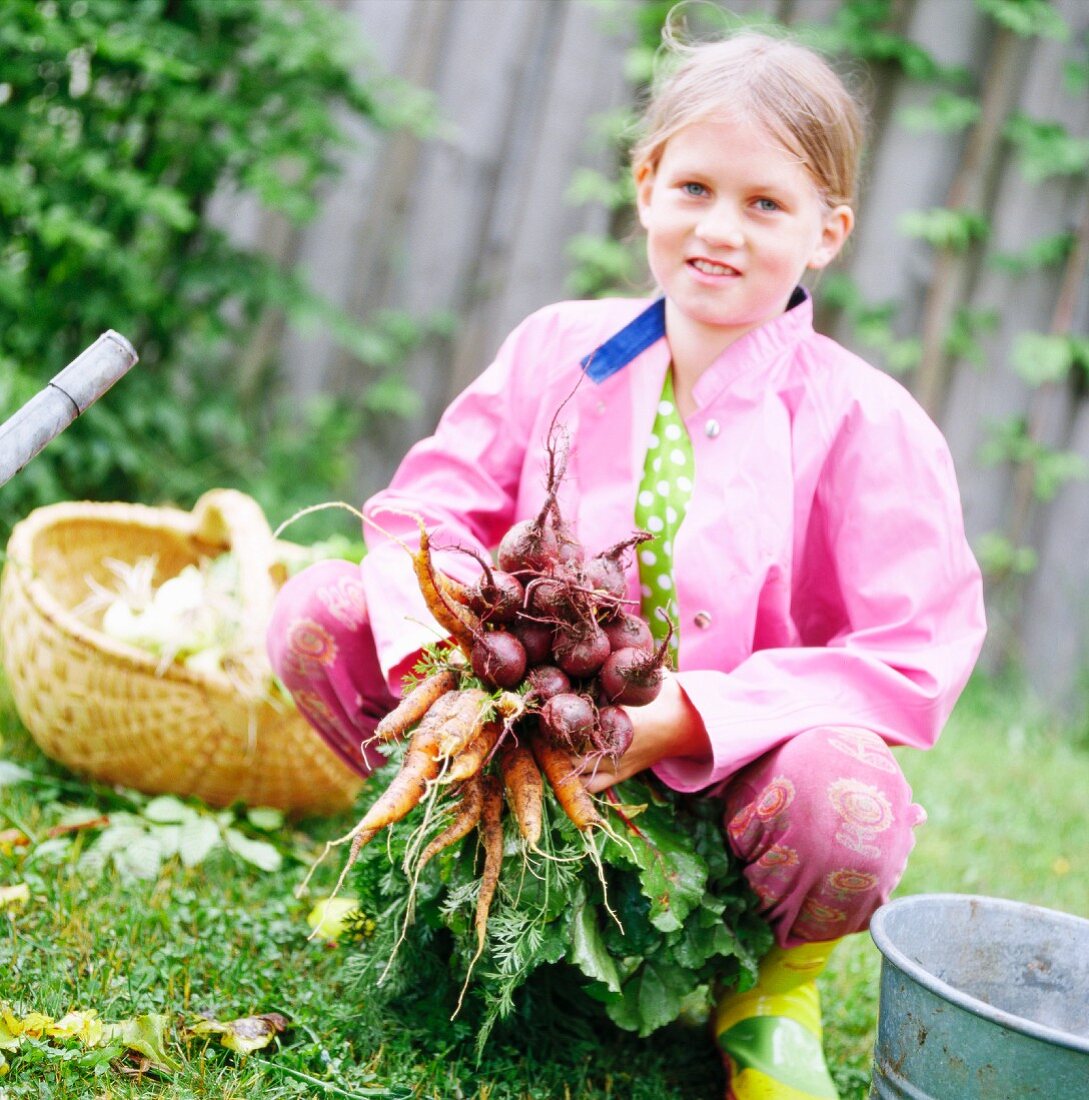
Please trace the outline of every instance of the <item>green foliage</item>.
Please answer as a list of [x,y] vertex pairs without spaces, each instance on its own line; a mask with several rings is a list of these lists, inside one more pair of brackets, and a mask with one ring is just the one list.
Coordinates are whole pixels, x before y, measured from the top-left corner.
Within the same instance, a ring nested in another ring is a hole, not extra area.
[[887,370],[894,374],[905,374],[917,366],[921,352],[921,341],[916,337],[898,338],[893,327],[898,310],[897,302],[868,303],[856,281],[846,274],[837,272],[826,277],[821,286],[822,299],[827,305],[840,311],[860,344],[880,354]]
[[1059,123],[1033,119],[1022,113],[1017,113],[1008,120],[1004,134],[1018,152],[1018,163],[1023,176],[1034,184],[1056,176],[1081,175],[1089,166],[1089,140],[1074,137]]
[[[756,902],[722,840],[718,803],[675,795],[651,780],[633,779],[616,787],[622,813],[604,811],[617,833],[595,832],[593,840],[578,833],[547,789],[541,851],[525,852],[511,821],[484,956],[472,968],[477,945],[474,919],[480,871],[475,833],[443,852],[418,874],[407,876],[402,868],[441,825],[427,824],[426,810],[414,810],[385,842],[363,849],[351,886],[365,912],[381,912],[385,917],[356,960],[353,971],[358,989],[393,1002],[429,982],[434,995],[447,997],[450,1010],[462,1002],[456,986],[464,981],[479,1015],[478,1042],[482,1050],[497,1021],[511,1017],[525,1001],[527,984],[542,967],[560,968],[570,991],[582,990],[585,1012],[598,1002],[616,1026],[645,1036],[675,1021],[684,1010],[709,1012],[713,980],[750,984],[772,937],[766,923],[755,913]],[[396,760],[379,774],[370,798],[384,788]],[[451,988],[439,993],[431,974],[450,974]]]
[[[318,186],[336,172],[348,118],[362,119],[378,130],[406,124],[425,131],[431,114],[421,97],[378,73],[340,15],[329,6],[295,0],[72,0],[12,0],[0,6],[0,49],[5,57],[0,118],[0,370],[5,414],[25,402],[99,333],[112,327],[132,339],[142,361],[109,395],[28,466],[6,491],[0,527],[37,504],[66,497],[187,500],[216,482],[256,487],[268,503],[309,483],[311,499],[344,482],[345,469],[330,470],[329,443],[355,438],[374,410],[386,414],[412,407],[394,372],[400,350],[425,334],[392,331],[389,318],[364,326],[323,302],[298,276],[239,246],[208,218],[213,194],[240,196],[299,225],[316,213]],[[297,419],[277,397],[275,373],[267,362],[237,369],[263,317],[272,309],[299,326],[321,326],[365,366],[359,397],[334,415],[324,408],[303,410]],[[319,434],[337,420],[331,441]]]
[[926,105],[906,107],[899,111],[897,116],[905,128],[914,132],[958,133],[978,121],[981,111],[980,103],[974,98],[947,91],[938,91]]
[[1012,364],[1016,372],[1032,386],[1065,381],[1074,367],[1079,367],[1089,373],[1089,338],[1071,335],[1022,332],[1016,338],[1012,353]]
[[971,362],[977,366],[984,365],[984,353],[978,339],[979,334],[996,330],[1000,316],[996,310],[974,310],[962,306],[956,312],[944,342],[945,353],[956,359],[961,359]]
[[1062,16],[1049,0],[975,0],[976,6],[1003,27],[1022,37],[1044,37],[1065,41],[1069,38],[1070,30]]
[[983,574],[991,580],[1011,575],[1025,576],[1034,572],[1037,566],[1038,556],[1035,550],[1028,546],[1016,546],[1003,534],[996,531],[983,533],[976,541],[973,548]]
[[1089,462],[1078,453],[1051,449],[1032,436],[1023,417],[1014,417],[991,426],[987,439],[980,451],[980,460],[987,465],[1006,463],[1031,466],[1033,476],[1033,491],[1036,499],[1044,502],[1052,500],[1061,488],[1070,480],[1082,480],[1089,477]]
[[965,251],[973,245],[986,240],[990,232],[990,225],[986,215],[973,210],[939,207],[923,211],[910,211],[901,216],[899,223],[900,230],[908,237],[921,239],[936,248],[959,252]]
[[1062,263],[1070,253],[1075,243],[1074,233],[1065,232],[1037,240],[1018,253],[994,253],[988,257],[989,265],[1014,277],[1020,277],[1032,271]]

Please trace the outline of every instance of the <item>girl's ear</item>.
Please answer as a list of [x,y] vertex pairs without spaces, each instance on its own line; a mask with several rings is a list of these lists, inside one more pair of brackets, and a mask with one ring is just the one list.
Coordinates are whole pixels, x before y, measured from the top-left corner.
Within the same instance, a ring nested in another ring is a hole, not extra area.
[[824,217],[820,240],[807,265],[809,269],[818,270],[827,266],[838,255],[854,227],[854,214],[851,207],[844,204],[835,207]]
[[644,162],[634,168],[633,172],[636,185],[636,201],[639,220],[644,229],[647,228],[647,221],[654,181],[654,172],[649,163]]

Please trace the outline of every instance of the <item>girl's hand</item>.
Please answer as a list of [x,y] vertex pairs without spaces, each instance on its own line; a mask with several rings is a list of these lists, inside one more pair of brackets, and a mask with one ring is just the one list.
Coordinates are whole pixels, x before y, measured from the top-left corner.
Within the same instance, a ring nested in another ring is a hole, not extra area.
[[667,674],[658,697],[646,706],[625,708],[635,728],[630,748],[615,763],[607,757],[582,757],[581,766],[587,790],[597,793],[669,757],[680,756],[697,758],[710,756],[711,748],[702,720],[675,677]]

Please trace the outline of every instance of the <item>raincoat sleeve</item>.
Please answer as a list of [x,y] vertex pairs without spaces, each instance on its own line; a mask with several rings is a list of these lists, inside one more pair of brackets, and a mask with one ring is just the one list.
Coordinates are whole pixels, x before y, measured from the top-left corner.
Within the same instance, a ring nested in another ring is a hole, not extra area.
[[800,646],[758,650],[730,671],[681,671],[679,682],[703,720],[712,751],[706,760],[667,759],[655,769],[667,784],[681,791],[697,791],[727,778],[748,763],[803,731],[827,726],[873,730],[889,744],[928,748],[935,742],[976,661],[985,632],[981,574],[966,541],[952,460],[942,436],[920,408],[906,394],[903,400],[881,401],[876,409],[856,405],[832,433],[816,487],[802,552],[794,579],[792,612],[800,637]]
[[418,518],[428,529],[436,566],[455,578],[466,580],[479,576],[479,569],[470,556],[448,549],[457,545],[486,555],[512,523],[534,402],[526,392],[520,368],[539,359],[542,325],[526,322],[507,338],[492,365],[449,405],[433,435],[412,446],[387,488],[366,501],[363,531],[368,550],[361,567],[369,618],[383,675],[395,695],[401,692],[401,679],[422,647],[446,636],[426,608],[415,578],[410,554],[419,544]]

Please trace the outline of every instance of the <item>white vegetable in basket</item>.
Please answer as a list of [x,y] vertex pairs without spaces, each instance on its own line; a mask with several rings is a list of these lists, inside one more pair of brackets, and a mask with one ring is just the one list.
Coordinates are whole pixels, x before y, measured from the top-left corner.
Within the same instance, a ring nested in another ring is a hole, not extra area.
[[104,611],[101,626],[107,635],[149,651],[167,661],[200,657],[198,668],[220,668],[232,635],[236,631],[238,618],[235,594],[229,590],[230,571],[218,570],[210,583],[204,572],[195,565],[188,565],[176,576],[167,580],[152,593],[150,600],[142,609],[134,609],[123,595],[117,597]]

